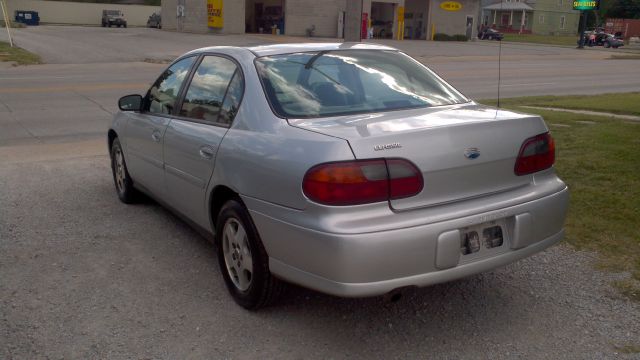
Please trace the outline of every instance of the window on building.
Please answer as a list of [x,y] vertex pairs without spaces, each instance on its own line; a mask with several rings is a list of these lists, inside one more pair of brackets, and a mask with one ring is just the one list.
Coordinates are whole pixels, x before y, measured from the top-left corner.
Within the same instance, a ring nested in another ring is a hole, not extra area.
[[544,24],[544,15],[539,15],[539,24]]
[[566,20],[565,16],[561,16],[560,19],[560,29],[565,29],[565,26]]

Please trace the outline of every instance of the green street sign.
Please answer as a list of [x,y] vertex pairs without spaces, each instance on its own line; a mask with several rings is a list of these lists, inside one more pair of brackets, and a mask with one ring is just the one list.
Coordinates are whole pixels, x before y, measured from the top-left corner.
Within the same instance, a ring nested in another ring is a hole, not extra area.
[[573,3],[573,9],[576,10],[599,10],[600,0],[574,0]]

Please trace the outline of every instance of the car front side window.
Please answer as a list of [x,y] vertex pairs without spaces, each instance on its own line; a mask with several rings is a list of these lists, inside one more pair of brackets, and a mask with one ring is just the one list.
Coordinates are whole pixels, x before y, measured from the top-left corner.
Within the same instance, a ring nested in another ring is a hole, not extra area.
[[196,57],[192,56],[181,60],[169,67],[156,81],[149,91],[147,105],[145,110],[152,113],[159,114],[165,114],[170,115],[172,113],[182,85],[188,74]]
[[236,64],[232,61],[226,58],[218,56],[205,56],[194,74],[185,96],[179,112],[180,116],[210,122],[218,122],[218,117],[221,112],[226,93],[232,78],[236,72],[237,68]]

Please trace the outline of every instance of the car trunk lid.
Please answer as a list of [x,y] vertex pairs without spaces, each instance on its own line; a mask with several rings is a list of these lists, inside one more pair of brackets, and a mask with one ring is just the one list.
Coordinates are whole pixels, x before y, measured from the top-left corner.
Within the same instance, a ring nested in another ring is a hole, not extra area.
[[521,146],[525,139],[548,131],[540,116],[527,115],[470,104],[336,117],[320,119],[289,119],[289,123],[294,126],[347,140],[356,159],[389,158],[402,158],[413,162],[421,172],[424,180],[424,188],[419,194],[412,197],[390,201],[390,206],[395,210],[404,210],[454,202],[504,191],[526,185],[532,181],[532,175],[518,176],[514,175],[514,165]]

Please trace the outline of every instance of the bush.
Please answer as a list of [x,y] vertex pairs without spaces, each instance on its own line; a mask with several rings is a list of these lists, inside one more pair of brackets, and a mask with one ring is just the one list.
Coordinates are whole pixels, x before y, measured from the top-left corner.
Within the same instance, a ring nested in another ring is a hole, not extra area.
[[[10,21],[9,24],[10,26],[8,27],[13,28],[25,28],[26,26],[25,24],[12,21]],[[5,26],[5,21],[0,19],[0,28],[4,28]]]
[[434,36],[434,40],[437,41],[466,41],[468,40],[466,36],[462,34],[450,35],[442,33],[436,33]]
[[436,41],[449,41],[449,35],[442,33],[436,33],[433,39]]

